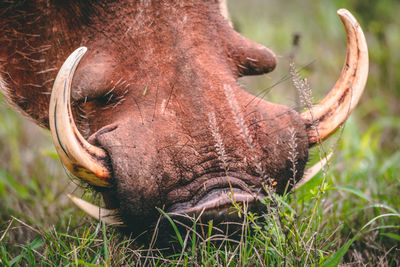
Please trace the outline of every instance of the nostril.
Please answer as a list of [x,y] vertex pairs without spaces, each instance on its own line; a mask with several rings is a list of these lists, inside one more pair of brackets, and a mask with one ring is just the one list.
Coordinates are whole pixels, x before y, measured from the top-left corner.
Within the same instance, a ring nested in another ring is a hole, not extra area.
[[92,145],[101,146],[101,145],[98,140],[100,136],[113,131],[117,129],[118,127],[118,125],[114,123],[103,127],[93,134],[88,138],[88,142],[92,144]]

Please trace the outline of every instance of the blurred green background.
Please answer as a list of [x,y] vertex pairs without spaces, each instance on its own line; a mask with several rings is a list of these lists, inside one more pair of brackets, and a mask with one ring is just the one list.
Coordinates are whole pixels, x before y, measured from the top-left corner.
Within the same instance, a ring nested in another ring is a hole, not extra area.
[[[295,90],[289,75],[290,56],[293,52],[293,39],[296,34],[301,38],[295,53],[294,61],[301,75],[309,80],[313,90],[314,102],[321,100],[335,83],[340,74],[346,51],[346,37],[344,29],[336,13],[338,8],[347,8],[355,15],[363,29],[368,43],[370,56],[370,73],[364,95],[355,111],[342,130],[326,143],[327,150],[335,150],[334,159],[328,170],[327,182],[331,188],[323,197],[321,204],[322,224],[321,233],[335,232],[334,242],[326,249],[327,253],[333,253],[370,221],[378,216],[384,215],[386,211],[399,212],[400,202],[400,30],[400,1],[396,0],[293,0],[289,1],[275,0],[229,0],[229,8],[234,27],[245,36],[272,49],[278,57],[278,65],[274,72],[263,76],[240,78],[240,84],[255,95],[260,93],[268,100],[297,108]],[[48,132],[37,127],[12,110],[0,96],[0,245],[5,250],[16,251],[28,244],[38,235],[37,231],[48,231],[54,227],[55,231],[67,232],[83,225],[92,224],[92,220],[77,211],[67,199],[66,194],[73,192],[81,196],[83,191],[67,176],[58,160]],[[351,247],[345,261],[363,264],[382,262],[389,265],[396,263],[393,259],[400,255],[399,217],[394,216],[383,216],[368,226],[393,226],[386,230],[371,231]],[[307,208],[308,193],[322,181],[323,176],[319,175],[298,194],[304,199]],[[311,161],[317,160],[318,156],[315,150]],[[388,208],[378,208],[378,204]]]

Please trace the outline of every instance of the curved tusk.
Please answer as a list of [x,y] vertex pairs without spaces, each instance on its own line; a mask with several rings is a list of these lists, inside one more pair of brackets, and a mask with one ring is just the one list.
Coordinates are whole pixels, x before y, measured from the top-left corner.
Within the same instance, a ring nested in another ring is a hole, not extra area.
[[344,123],[357,104],[363,92],[367,80],[369,65],[367,44],[361,28],[359,24],[352,14],[347,9],[340,9],[337,12],[345,27],[347,34],[347,53],[345,62],[340,76],[334,87],[324,99],[318,104],[314,106],[309,110],[305,111],[300,115],[306,124],[310,146],[325,139],[331,135],[338,127]]
[[221,15],[224,17],[229,24],[231,27],[232,25],[232,23],[230,18],[227,4],[227,0],[219,0],[219,6]]
[[320,172],[330,159],[333,154],[332,151],[330,154],[305,171],[303,176],[296,184],[293,188],[292,190],[296,190],[312,179],[314,176]]
[[123,222],[118,218],[117,219],[118,211],[119,210],[110,210],[101,208],[86,201],[82,199],[71,194],[68,194],[68,196],[75,205],[86,213],[90,216],[109,225],[119,226],[123,226]]
[[80,47],[72,53],[64,63],[57,76],[53,86],[50,103],[49,116],[50,128],[54,144],[62,162],[71,173],[92,185],[104,187],[111,186],[111,173],[108,167],[108,157],[106,153],[103,149],[92,145],[86,141],[80,133],[76,126],[72,115],[70,99],[71,87],[73,76],[79,62],[88,49],[85,47]]

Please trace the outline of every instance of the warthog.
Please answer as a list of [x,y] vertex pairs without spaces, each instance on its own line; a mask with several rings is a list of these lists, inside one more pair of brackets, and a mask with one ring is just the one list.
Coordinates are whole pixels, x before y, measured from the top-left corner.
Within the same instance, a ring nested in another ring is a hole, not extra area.
[[[101,209],[72,196],[73,201],[90,214],[109,223],[123,224],[130,231],[139,232],[155,222],[159,215],[156,206],[171,214],[201,214],[205,218],[224,220],[236,216],[228,211],[232,201],[247,203],[250,209],[258,209],[258,198],[265,197],[264,187],[281,194],[303,178],[309,148],[327,138],[344,122],[355,107],[364,90],[368,69],[368,54],[365,39],[359,24],[347,10],[338,10],[348,35],[347,57],[340,77],[330,93],[319,103],[299,113],[288,107],[258,99],[241,88],[236,81],[241,76],[267,73],[275,69],[276,59],[271,50],[240,35],[231,26],[227,18],[224,3],[216,0],[141,0],[105,1],[83,0],[70,1],[52,0],[33,0],[29,1],[1,1],[0,6],[0,63],[1,71],[0,88],[11,105],[43,127],[50,129],[60,159],[70,173],[90,185],[103,196],[106,207]],[[290,160],[290,155],[296,155],[296,161]]]

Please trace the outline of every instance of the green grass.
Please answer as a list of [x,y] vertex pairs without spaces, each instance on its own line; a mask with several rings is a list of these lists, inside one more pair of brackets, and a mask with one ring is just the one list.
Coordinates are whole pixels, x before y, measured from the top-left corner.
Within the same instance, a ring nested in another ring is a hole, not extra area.
[[[175,234],[176,247],[182,248],[171,254],[141,245],[132,238],[121,235],[117,230],[98,223],[87,217],[69,202],[66,195],[71,192],[91,198],[90,193],[82,189],[66,176],[52,146],[49,133],[38,128],[15,113],[2,100],[0,106],[0,212],[0,266],[104,266],[137,265],[173,266],[178,265],[201,266],[294,266],[309,265],[336,266],[340,262],[355,266],[400,266],[400,117],[400,72],[400,34],[398,30],[400,3],[394,0],[370,1],[299,1],[255,0],[251,1],[231,0],[230,8],[235,25],[244,35],[269,47],[278,54],[278,66],[274,73],[256,78],[241,79],[241,83],[255,94],[278,83],[265,93],[266,99],[295,107],[295,89],[289,79],[281,81],[289,72],[291,41],[295,31],[301,36],[295,59],[296,64],[311,83],[316,101],[323,97],[338,77],[345,54],[345,37],[343,28],[335,13],[337,8],[346,7],[355,14],[363,28],[369,45],[371,66],[367,87],[359,105],[344,127],[324,145],[324,151],[334,151],[334,157],[327,168],[308,183],[293,193],[282,196],[272,196],[264,200],[269,214],[251,214],[238,204],[235,209],[242,214],[242,237],[238,240],[216,233],[214,224],[195,220],[186,235]],[[318,161],[321,147],[312,150],[311,163]]]

